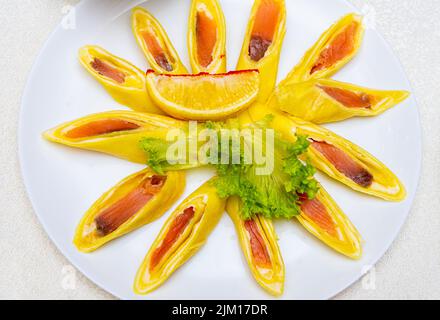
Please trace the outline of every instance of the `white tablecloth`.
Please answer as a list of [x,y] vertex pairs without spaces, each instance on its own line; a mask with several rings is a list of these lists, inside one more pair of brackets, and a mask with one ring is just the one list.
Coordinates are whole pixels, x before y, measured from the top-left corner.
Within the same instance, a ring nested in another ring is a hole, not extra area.
[[[0,130],[1,134],[0,171],[0,246],[1,250],[0,267],[0,298],[100,299],[112,297],[75,271],[51,242],[36,218],[23,186],[17,155],[17,128],[22,92],[33,61],[51,31],[60,20],[67,5],[76,3],[76,0],[22,0],[16,1],[0,0],[0,28],[2,35],[0,42],[0,83],[2,87],[0,91]],[[367,12],[374,12],[377,26],[400,58],[413,86],[420,108],[424,138],[424,153],[422,177],[416,200],[408,221],[394,244],[375,268],[375,285],[371,287],[369,279],[357,283],[335,298],[342,299],[417,299],[440,298],[440,110],[440,8],[438,0],[351,0]]]

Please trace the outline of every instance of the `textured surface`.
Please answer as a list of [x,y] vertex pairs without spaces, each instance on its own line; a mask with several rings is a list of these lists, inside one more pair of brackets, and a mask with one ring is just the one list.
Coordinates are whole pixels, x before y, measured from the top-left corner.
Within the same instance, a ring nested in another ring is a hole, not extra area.
[[[368,23],[375,23],[377,28],[384,36],[401,60],[413,86],[416,97],[419,101],[424,135],[424,151],[423,168],[419,191],[408,221],[393,246],[377,265],[374,272],[339,295],[337,299],[440,299],[440,199],[439,195],[440,177],[440,145],[437,140],[440,135],[440,111],[436,97],[440,91],[440,84],[436,78],[440,73],[440,34],[435,30],[440,30],[440,8],[436,0],[372,0],[366,1],[352,0],[368,17]],[[74,270],[53,245],[38,222],[24,190],[18,163],[16,138],[21,96],[29,71],[36,56],[51,31],[60,20],[68,7],[77,1],[45,0],[30,0],[12,1],[0,0],[0,29],[5,31],[0,44],[2,51],[0,83],[11,85],[0,91],[3,113],[0,119],[2,151],[0,155],[0,201],[3,213],[0,217],[0,234],[2,257],[0,264],[0,298],[100,299],[112,298]]]

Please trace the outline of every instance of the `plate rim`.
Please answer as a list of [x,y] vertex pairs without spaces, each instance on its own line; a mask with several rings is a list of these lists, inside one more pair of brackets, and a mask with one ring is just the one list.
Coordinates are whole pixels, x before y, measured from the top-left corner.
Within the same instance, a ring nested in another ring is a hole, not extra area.
[[[23,119],[25,116],[25,103],[30,92],[31,84],[35,78],[37,68],[47,48],[55,36],[59,33],[62,28],[62,17],[60,21],[48,36],[39,50],[33,62],[26,81],[21,98],[17,132],[18,156],[20,172],[27,196],[32,206],[33,211],[43,228],[45,233],[61,254],[80,272],[90,281],[96,285],[102,290],[121,300],[126,299],[111,289],[104,283],[96,278],[82,267],[70,253],[63,249],[63,247],[48,230],[45,220],[38,211],[32,194],[27,172],[24,163],[25,162],[23,152],[24,145],[23,138]],[[389,245],[378,251],[372,260],[372,263],[364,273],[360,273],[350,282],[340,285],[336,288],[327,296],[323,299],[328,300],[336,297],[362,279],[362,277],[378,264],[383,258],[386,253],[392,248],[402,230],[403,226],[407,223],[409,215],[414,208],[414,204],[420,185],[423,160],[423,147],[424,143],[423,139],[420,112],[420,104],[401,60],[379,30],[375,27],[370,26],[369,29],[373,30],[380,40],[386,50],[390,52],[402,71],[403,78],[411,92],[411,97],[415,102],[414,106],[417,116],[416,122],[417,139],[420,143],[417,152],[417,161],[415,191],[413,195],[407,199],[410,203],[400,224],[398,224],[392,240]],[[79,13],[87,4],[97,0],[82,0],[73,7]],[[360,12],[359,8],[347,0],[339,0],[348,6],[355,12]],[[142,298],[148,300],[153,300],[147,296]],[[141,4],[152,0],[144,0]]]

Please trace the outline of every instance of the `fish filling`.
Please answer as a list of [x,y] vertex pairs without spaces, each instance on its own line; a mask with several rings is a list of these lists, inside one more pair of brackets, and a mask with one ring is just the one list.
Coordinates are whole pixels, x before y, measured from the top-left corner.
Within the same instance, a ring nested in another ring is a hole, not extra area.
[[204,67],[208,67],[212,63],[213,59],[213,53],[216,45],[217,39],[217,26],[215,20],[208,14],[204,11],[197,11],[196,24],[197,48],[199,63]]
[[143,208],[162,188],[166,180],[166,176],[152,176],[147,179],[139,186],[133,190],[124,197],[102,211],[95,219],[96,227],[97,231],[100,236],[105,236],[113,232]]
[[255,262],[258,266],[262,267],[267,268],[271,267],[271,261],[269,253],[267,247],[258,227],[257,223],[253,220],[249,220],[244,222],[245,229],[247,230],[249,236],[252,254]]
[[332,145],[322,141],[316,141],[312,140],[312,147],[324,156],[337,170],[356,183],[362,187],[367,188],[371,186],[373,182],[373,175],[366,169],[355,161],[348,155],[344,152],[338,148]]
[[110,79],[111,79],[120,84],[124,84],[126,75],[121,71],[117,69],[97,58],[94,58],[94,59],[90,64],[93,69],[99,74]]
[[306,194],[300,194],[299,197],[302,214],[304,215],[316,224],[319,228],[323,230],[333,237],[337,237],[337,232],[336,227],[334,222],[323,203],[316,198],[311,200]]
[[267,51],[271,45],[277,29],[280,12],[279,4],[271,0],[263,0],[258,9],[255,18],[249,45],[249,56],[253,61],[258,62],[265,56]]
[[337,63],[342,60],[349,55],[355,50],[355,43],[356,37],[359,27],[359,22],[352,22],[351,24],[345,27],[343,31],[338,34],[333,40],[321,53],[318,59],[315,64],[311,69],[310,73],[311,75],[321,70],[327,69],[333,66]]
[[185,230],[191,221],[194,217],[195,213],[195,208],[191,206],[192,207],[187,208],[180,214],[175,218],[171,225],[160,246],[156,249],[152,255],[151,259],[150,270],[151,271],[158,265],[164,256],[176,242]]
[[351,91],[338,88],[323,86],[317,86],[321,89],[328,95],[346,107],[351,108],[368,109],[372,107],[372,97],[364,92],[359,94]]
[[158,65],[163,69],[169,72],[173,71],[173,67],[168,58],[165,52],[159,42],[156,36],[152,33],[148,31],[142,32],[142,36],[149,51]]
[[89,137],[102,135],[111,133],[115,132],[135,130],[141,127],[134,123],[125,120],[119,119],[106,119],[104,120],[99,120],[88,123],[70,130],[66,134],[66,138],[76,139]]

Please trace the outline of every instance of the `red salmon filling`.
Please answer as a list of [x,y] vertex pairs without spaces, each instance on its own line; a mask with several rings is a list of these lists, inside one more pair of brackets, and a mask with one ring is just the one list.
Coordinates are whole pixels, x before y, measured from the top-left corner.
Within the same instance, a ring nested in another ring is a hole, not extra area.
[[86,124],[75,128],[67,132],[65,136],[68,138],[75,139],[96,136],[116,132],[134,130],[140,128],[140,126],[134,123],[129,122],[125,120],[117,119],[108,119],[104,120],[99,120],[92,122]]
[[258,62],[265,56],[266,52],[272,43],[278,24],[279,17],[280,13],[280,7],[278,3],[271,0],[263,0],[260,5],[255,16],[254,23],[249,46],[249,55],[252,60]]
[[120,84],[124,83],[126,75],[121,71],[105,63],[101,60],[97,58],[94,58],[94,59],[90,64],[93,69],[101,75],[111,79]]
[[258,226],[254,220],[249,220],[244,222],[245,229],[246,229],[249,235],[252,254],[255,262],[259,266],[265,268],[271,267],[271,260],[265,243],[263,238],[260,233]]
[[173,71],[173,67],[168,59],[166,54],[155,35],[147,31],[146,31],[142,33],[142,36],[148,49],[154,58],[156,62],[160,67],[169,72]]
[[150,270],[151,271],[157,266],[163,257],[169,250],[179,238],[195,215],[195,207],[189,207],[176,217],[166,235],[160,246],[156,249],[152,255],[151,259]]
[[152,176],[145,181],[139,186],[124,197],[102,211],[95,219],[96,227],[99,234],[105,236],[113,232],[145,206],[157,193],[159,193],[166,180],[166,176]]
[[328,95],[343,105],[348,108],[363,108],[367,109],[372,107],[372,98],[370,95],[363,93],[359,94],[351,91],[338,88],[322,86],[317,86],[321,89]]
[[318,59],[315,64],[311,69],[310,74],[313,74],[321,70],[326,69],[331,67],[349,55],[354,51],[355,47],[355,41],[359,26],[359,22],[353,22],[346,27],[343,31],[336,36],[333,40],[321,53]]
[[335,224],[333,220],[327,211],[326,207],[317,199],[310,200],[306,194],[300,195],[301,208],[302,214],[306,216],[315,223],[318,227],[326,232],[333,237],[337,237],[337,232]]
[[367,188],[371,186],[373,181],[373,175],[363,167],[346,154],[346,153],[334,146],[325,142],[321,142],[312,140],[312,144],[313,148],[319,152],[340,172],[362,187]]
[[213,53],[217,40],[217,26],[215,21],[203,11],[197,12],[196,25],[197,45],[198,59],[200,64],[204,67],[208,67],[212,63],[213,59]]

